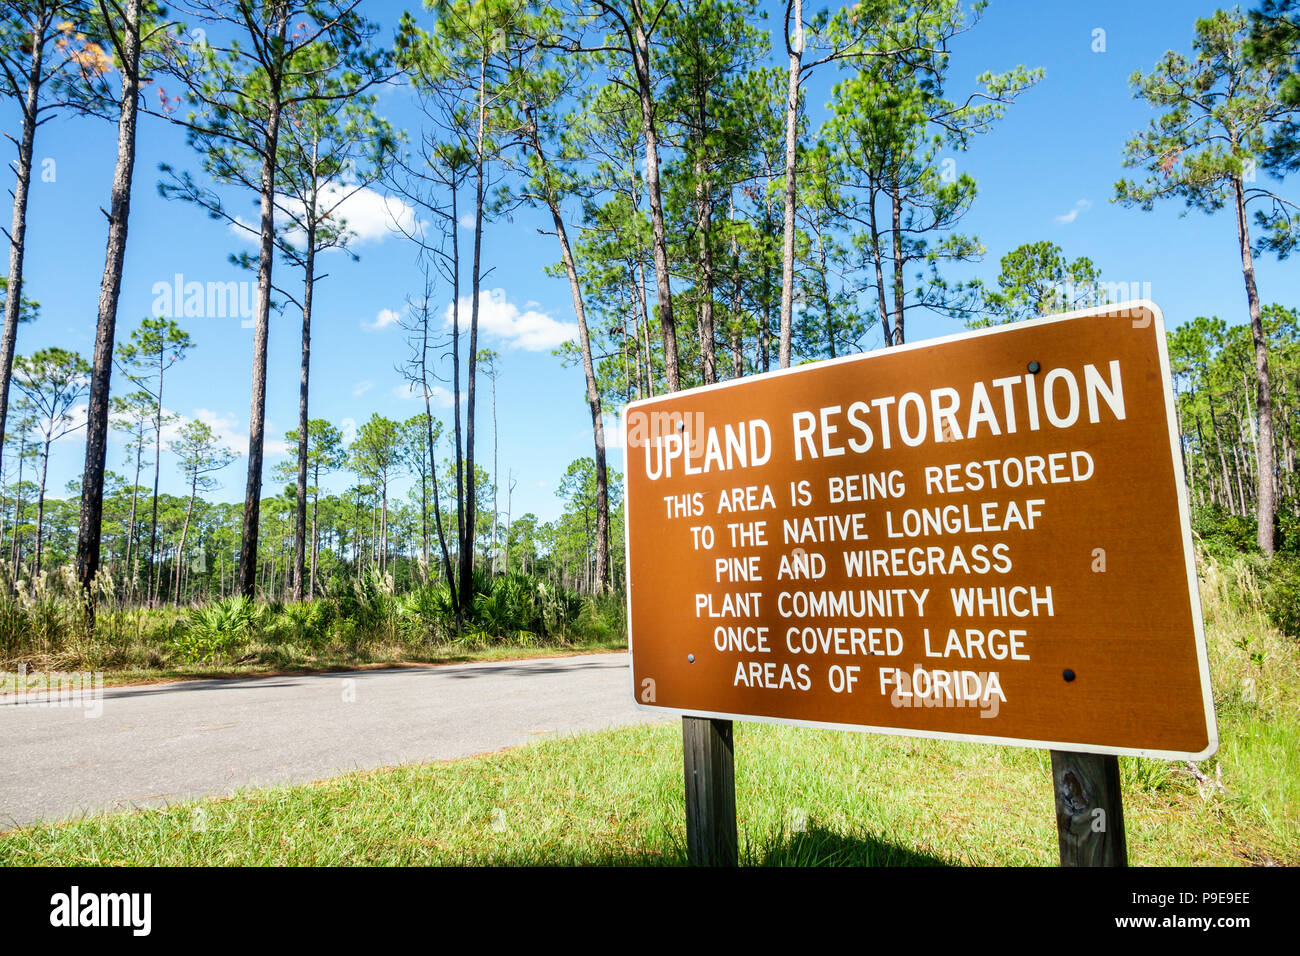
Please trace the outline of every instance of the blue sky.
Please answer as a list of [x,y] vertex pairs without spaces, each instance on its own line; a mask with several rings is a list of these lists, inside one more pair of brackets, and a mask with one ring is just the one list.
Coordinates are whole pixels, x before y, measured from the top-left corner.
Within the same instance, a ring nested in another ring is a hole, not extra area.
[[[1210,216],[1169,205],[1149,214],[1110,203],[1124,142],[1152,116],[1131,94],[1128,78],[1135,69],[1149,70],[1166,49],[1189,50],[1194,19],[1214,11],[1215,4],[1189,1],[1076,4],[994,0],[980,25],[953,45],[951,95],[971,90],[975,74],[1022,64],[1044,67],[1046,78],[1010,109],[1002,123],[956,161],[979,184],[979,199],[961,227],[988,247],[987,259],[967,273],[994,280],[1000,256],[1025,241],[1053,240],[1071,257],[1088,255],[1107,280],[1146,284],[1171,325],[1211,313],[1233,323],[1245,321],[1246,305],[1233,224],[1228,212]],[[592,454],[581,368],[564,366],[548,349],[574,322],[567,284],[542,270],[558,258],[552,237],[538,235],[536,213],[523,212],[485,232],[486,289],[499,290],[480,344],[502,353],[499,398],[501,478],[512,468],[518,479],[512,511],[552,519],[562,508],[554,492],[570,460]],[[345,426],[378,412],[399,419],[415,414],[419,404],[404,395],[398,366],[407,354],[401,330],[389,321],[422,284],[411,244],[385,231],[378,197],[353,207],[359,263],[328,253],[317,290],[314,323],[311,414]],[[106,231],[104,215],[114,163],[115,129],[102,121],[61,116],[39,129],[29,215],[25,293],[41,303],[40,321],[19,329],[19,353],[57,344],[90,355]],[[158,196],[159,162],[197,171],[198,164],[180,131],[152,118],[142,118],[128,253],[119,314],[119,342],[154,308],[154,285],[181,274],[187,282],[249,281],[256,278],[227,263],[229,254],[251,246],[193,207]],[[165,405],[175,413],[209,420],[241,454],[246,450],[253,333],[236,318],[182,319],[197,348],[170,376]],[[272,317],[267,407],[268,458],[265,493],[278,491],[270,470],[283,456],[282,434],[296,424],[300,318],[290,308]],[[1264,257],[1256,263],[1263,302],[1300,303],[1300,272],[1293,263]],[[52,457],[50,489],[55,496],[80,471],[85,448],[79,439],[64,441]],[[403,90],[390,90],[382,95],[381,110],[399,128],[415,120]],[[816,124],[836,73],[827,69],[808,86],[810,117]],[[482,380],[479,459],[490,465],[492,452],[487,382]],[[243,498],[243,457],[219,475],[225,501]],[[913,339],[960,331],[950,319],[923,317],[908,329]],[[405,3],[366,0],[363,11],[391,30]],[[164,453],[162,488],[182,492],[174,460]],[[109,468],[125,472],[119,436],[109,446]],[[0,107],[0,130],[17,130],[16,109]],[[247,196],[241,215],[255,220],[254,197]],[[1105,52],[1093,51],[1097,29],[1104,30]],[[42,181],[39,172],[52,159],[53,182]],[[774,6],[766,26],[780,28],[779,9]]]

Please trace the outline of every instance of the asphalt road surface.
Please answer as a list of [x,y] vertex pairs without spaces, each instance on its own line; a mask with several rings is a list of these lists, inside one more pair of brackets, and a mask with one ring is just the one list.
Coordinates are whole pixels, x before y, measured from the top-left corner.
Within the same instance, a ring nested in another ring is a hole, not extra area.
[[163,804],[197,796],[229,794],[240,787],[312,781],[352,770],[459,758],[558,735],[654,721],[656,713],[637,710],[632,702],[627,654],[600,654],[559,658],[299,676],[185,682],[104,689],[101,716],[87,717],[94,707],[16,705],[14,696],[0,697],[0,828],[78,816],[86,812]]

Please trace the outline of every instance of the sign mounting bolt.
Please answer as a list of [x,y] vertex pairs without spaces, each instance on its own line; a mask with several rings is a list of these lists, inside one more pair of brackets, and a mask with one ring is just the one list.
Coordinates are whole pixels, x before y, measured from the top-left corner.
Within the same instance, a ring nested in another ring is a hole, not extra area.
[[1076,676],[1074,670],[1066,668],[1063,672],[1063,677],[1066,682],[1073,682]]
[[1032,374],[1038,374],[1041,368],[1039,361],[1030,361],[1027,366],[1028,371]]

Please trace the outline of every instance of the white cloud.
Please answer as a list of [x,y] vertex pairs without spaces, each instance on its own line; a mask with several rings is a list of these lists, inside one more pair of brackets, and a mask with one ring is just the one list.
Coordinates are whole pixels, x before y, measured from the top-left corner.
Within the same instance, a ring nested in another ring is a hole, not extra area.
[[[164,420],[161,433],[164,449],[178,438],[181,427],[191,420],[191,416],[186,416],[168,409],[164,408],[163,412]],[[246,435],[242,446],[246,448],[247,442]]]
[[364,188],[347,193],[350,187],[336,187],[332,198],[327,190],[325,200],[329,204],[341,196],[345,196],[333,214],[335,218],[345,220],[349,230],[355,234],[354,244],[381,241],[398,231],[414,232],[419,225],[414,208],[399,198],[381,194],[369,188]]
[[[561,322],[542,312],[532,308],[522,309],[508,300],[504,289],[483,290],[480,298],[479,331],[500,339],[510,347],[533,351],[550,350],[577,337],[577,324]],[[467,323],[472,303],[471,297],[467,296],[460,299],[460,311],[463,322]],[[451,326],[452,310],[449,304],[445,313],[445,324]]]
[[55,440],[54,444],[59,444],[67,442],[84,442],[86,438],[88,404],[79,404],[69,409],[67,413],[71,420],[67,429],[63,435]]
[[234,221],[230,223],[227,228],[228,233],[236,238],[253,245],[258,242],[259,229],[257,223],[246,220],[240,216],[236,216]]
[[[248,430],[242,427],[242,420],[234,413],[228,412],[220,413],[198,407],[194,412],[193,418],[207,424],[226,447],[242,456],[246,454],[249,442]],[[267,419],[264,423],[264,453],[268,455],[277,455],[286,454],[290,449],[283,437],[283,431],[277,428],[271,420]],[[178,426],[184,423],[184,415],[182,421],[176,422]]]
[[[194,410],[193,418],[209,426],[222,444],[226,447],[242,455],[247,452],[248,444],[247,430],[241,429],[238,417],[232,412],[218,413],[208,409],[199,408]],[[176,422],[177,429],[186,422],[183,415],[181,420]],[[266,441],[266,451],[270,453],[272,441]],[[283,445],[283,441],[277,444]]]
[[342,440],[345,445],[349,445],[355,440],[358,428],[357,424],[354,418],[346,417],[340,423],[340,429],[342,436]]
[[377,331],[382,330],[399,323],[403,317],[400,312],[387,308],[383,308],[377,314],[373,321],[362,321],[362,327],[368,331]]
[[374,385],[373,380],[362,380],[355,383],[352,390],[353,397],[360,397],[370,390]]
[[[414,382],[409,382],[392,387],[391,394],[395,397],[402,400],[416,400],[423,401],[423,392]],[[450,408],[453,404],[453,395],[449,390],[441,386],[433,385],[430,390],[430,401],[433,406],[443,408]],[[467,400],[467,396],[462,396],[462,403]]]
[[1079,199],[1072,209],[1064,214],[1054,217],[1054,221],[1061,224],[1068,224],[1074,222],[1080,212],[1090,208],[1091,202],[1086,199]]
[[[358,189],[354,186],[332,185],[321,192],[321,206],[331,208],[331,218],[343,222],[352,236],[350,244],[354,246],[381,241],[391,236],[421,231],[424,225],[417,217],[415,208],[397,197],[387,196],[367,187]],[[228,227],[231,234],[249,243],[258,242],[260,231],[259,222],[238,217]],[[297,215],[304,206],[299,200],[279,195],[276,217],[280,224],[287,220],[285,209]],[[305,238],[301,231],[295,229],[286,234],[286,238],[295,245],[301,246]]]
[[[203,408],[196,408],[191,416],[164,409],[165,415],[173,416],[171,420],[164,423],[162,430],[163,450],[169,450],[171,444],[179,438],[181,428],[190,421],[196,420],[207,424],[222,445],[242,458],[247,453],[249,441],[248,430],[243,427],[242,420],[233,412],[217,412]],[[285,454],[289,447],[274,424],[268,420],[265,424],[264,439],[264,452],[269,455]]]
[[457,220],[461,228],[467,230],[473,230],[475,223],[475,218],[473,214],[465,213]]

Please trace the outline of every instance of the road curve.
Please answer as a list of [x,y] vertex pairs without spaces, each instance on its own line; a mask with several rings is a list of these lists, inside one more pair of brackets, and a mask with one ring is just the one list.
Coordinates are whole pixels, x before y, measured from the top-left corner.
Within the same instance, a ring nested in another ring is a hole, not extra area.
[[531,742],[548,736],[654,721],[658,715],[638,710],[632,703],[627,654],[594,655],[299,676],[197,681],[104,689],[101,716],[88,717],[94,708],[36,706],[0,696],[0,828],[65,819],[89,812],[169,803],[192,797],[228,794],[241,787],[311,781],[358,769],[452,759]]

